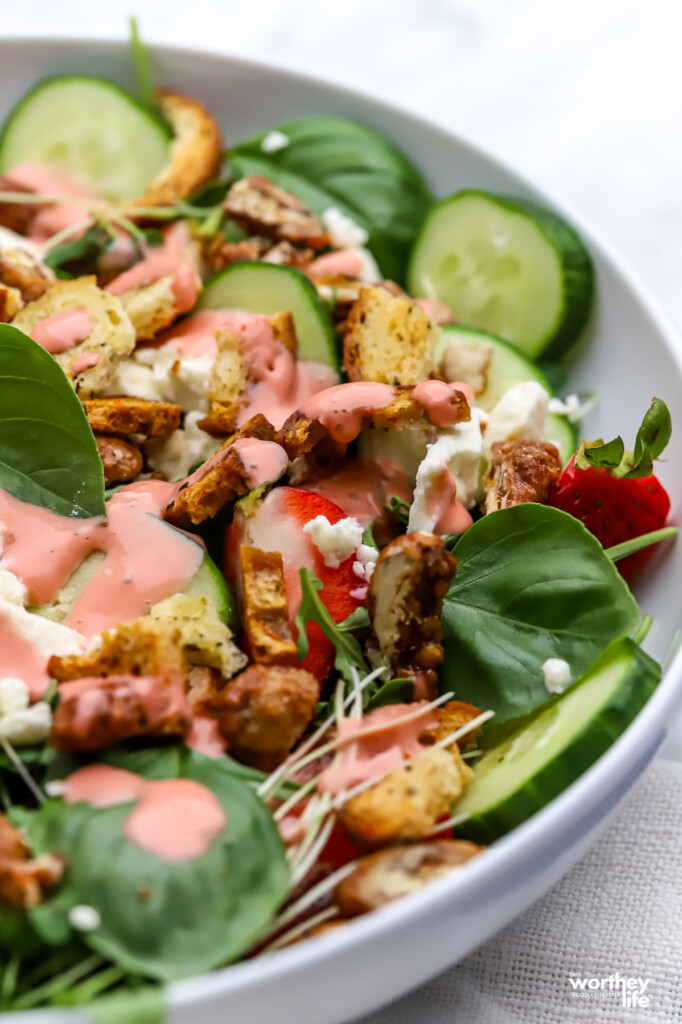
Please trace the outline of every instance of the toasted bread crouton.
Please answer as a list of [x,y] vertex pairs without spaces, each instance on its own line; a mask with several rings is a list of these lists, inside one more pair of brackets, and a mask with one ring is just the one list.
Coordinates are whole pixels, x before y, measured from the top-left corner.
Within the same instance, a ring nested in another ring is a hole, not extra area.
[[[152,340],[159,332],[172,324],[180,314],[189,310],[179,306],[172,275],[167,275],[143,286],[125,291],[120,294],[121,301],[134,327],[137,341]],[[200,291],[200,277],[196,275],[197,290]]]
[[20,291],[16,288],[12,287],[0,282],[0,323],[9,323],[18,313],[24,306]]
[[411,894],[460,867],[475,855],[486,849],[469,841],[441,839],[421,844],[394,846],[368,855],[362,858],[353,871],[339,882],[334,891],[334,900],[345,917],[352,918],[381,908],[398,899]]
[[244,239],[237,242],[230,242],[226,241],[224,232],[220,232],[208,239],[204,239],[200,260],[202,276],[206,279],[237,262],[256,261],[260,259],[265,243],[255,239]]
[[314,249],[323,248],[329,244],[329,237],[322,224],[296,196],[277,186],[267,178],[257,175],[241,179],[231,186],[224,203],[224,212],[248,233],[308,246]]
[[[425,732],[420,738],[421,742],[427,744],[436,743],[452,734],[469,722],[481,715],[481,709],[475,706],[458,701],[451,701],[437,708],[433,712],[438,721],[436,728]],[[477,726],[462,736],[451,746],[446,749],[451,749],[455,745],[461,750],[474,741],[481,726]]]
[[437,671],[443,660],[441,617],[443,600],[456,570],[456,559],[445,549],[443,539],[432,534],[408,533],[396,538],[382,550],[369,585],[367,605],[371,623],[383,657],[395,671],[396,676],[406,675],[415,681],[415,697],[434,697],[437,684]]
[[171,147],[169,164],[158,173],[145,193],[131,205],[152,206],[166,205],[191,195],[203,184],[211,180],[217,173],[221,162],[222,142],[220,130],[214,118],[199,101],[167,89],[156,89],[156,96],[163,114],[173,129],[174,137]]
[[118,364],[133,351],[135,344],[134,328],[119,298],[97,287],[96,277],[92,276],[53,282],[42,296],[24,307],[13,320],[13,325],[30,335],[37,325],[52,315],[69,310],[83,310],[89,315],[92,327],[89,336],[69,350],[55,356],[79,396],[89,398],[103,390],[112,379]]
[[527,502],[545,503],[563,467],[556,445],[542,441],[522,441],[493,442],[491,458],[483,482],[485,498],[483,508],[486,514],[502,508],[512,507]]
[[130,623],[120,623],[116,628],[102,633],[98,643],[82,654],[62,657],[54,656],[50,659],[48,667],[51,676],[61,683],[85,677],[105,677],[113,675],[156,676],[185,675],[187,663],[181,644],[181,635],[179,629],[168,623],[155,621],[147,616]]
[[114,436],[95,433],[95,439],[104,470],[104,478],[106,487],[133,481],[143,469],[143,458],[138,448],[131,442],[123,438]]
[[275,340],[281,344],[296,358],[298,353],[298,341],[296,333],[294,318],[290,311],[281,311],[270,316],[269,319],[272,327]]
[[253,547],[241,546],[240,559],[242,586],[242,610],[245,633],[253,660],[258,663],[269,664],[295,664],[297,660],[297,645],[292,636],[285,586],[282,555],[278,552],[265,552]]
[[147,437],[165,438],[179,428],[182,410],[181,406],[171,403],[144,399],[125,395],[85,400],[83,403],[88,420],[93,430],[102,434],[113,434],[120,435],[141,434]]
[[462,382],[470,386],[475,396],[481,394],[487,386],[487,376],[494,353],[494,348],[492,344],[485,342],[469,346],[452,338],[444,349],[438,364],[434,369],[434,376],[447,382],[454,381]]
[[194,713],[214,718],[229,750],[242,761],[266,771],[271,770],[282,762],[301,736],[312,719],[319,699],[320,685],[317,679],[307,671],[294,667],[254,664],[230,681],[225,687],[206,692],[202,699],[194,701]]
[[451,752],[440,749],[433,749],[414,757],[382,779],[375,785],[351,798],[339,811],[339,820],[351,841],[362,849],[370,849],[399,842],[407,842],[423,839],[441,818],[449,815],[451,805],[473,774],[463,761],[457,761]]
[[163,512],[163,518],[177,526],[197,525],[211,517],[236,498],[246,494],[255,487],[265,482],[254,476],[252,468],[241,456],[237,442],[243,439],[253,439],[269,446],[267,454],[276,456],[278,478],[286,472],[288,461],[285,451],[275,442],[275,430],[262,414],[258,414],[227,440],[217,452],[181,485],[179,493]]
[[363,288],[349,312],[344,340],[344,364],[350,381],[361,380],[412,386],[429,379],[432,362],[432,354],[440,334],[440,329],[418,304],[407,298],[393,296],[382,287]]
[[189,664],[193,666],[203,666],[216,669],[225,677],[232,677],[247,664],[247,657],[233,642],[231,630],[220,618],[213,600],[202,594],[175,594],[152,607],[147,618],[159,623],[168,625],[179,632],[179,642]]
[[[362,430],[386,427],[401,430],[405,428],[426,427],[431,424],[428,411],[412,398],[413,387],[395,385],[391,399],[385,406],[377,408],[368,403],[368,407],[354,407],[357,421],[357,433],[352,437],[345,437],[344,441],[353,440]],[[287,419],[276,437],[292,459],[312,451],[323,441],[327,441],[334,433],[318,418],[313,418],[298,410]],[[457,415],[457,422],[469,421],[471,417],[470,408],[463,392],[452,389],[451,404]],[[339,385],[333,390],[339,395],[338,389],[352,385]],[[343,406],[339,399],[337,407]]]
[[44,854],[32,860],[20,858],[0,858],[0,906],[9,906],[26,910],[30,909],[41,903],[46,891],[53,888],[60,881],[63,871],[63,862],[59,856],[52,854]]
[[56,749],[63,752],[94,750],[112,745],[120,741],[140,736],[185,738],[189,733],[192,721],[192,708],[186,695],[183,675],[147,675],[133,676],[112,674],[105,677],[83,677],[59,685],[59,703],[53,718],[49,743]]
[[42,264],[29,253],[22,248],[2,248],[0,252],[0,281],[7,286],[18,290],[22,300],[22,304],[34,301],[40,297],[47,289],[55,277],[49,268]]

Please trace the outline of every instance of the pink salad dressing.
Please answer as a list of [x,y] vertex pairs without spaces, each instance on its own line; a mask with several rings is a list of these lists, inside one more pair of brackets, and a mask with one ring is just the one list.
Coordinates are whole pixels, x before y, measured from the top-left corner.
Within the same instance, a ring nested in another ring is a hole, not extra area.
[[[12,167],[6,175],[19,185],[45,195],[76,199],[97,200],[96,194],[89,189],[79,184],[64,171],[58,171],[40,163],[26,163]],[[60,231],[85,220],[88,215],[86,208],[65,202],[47,206],[40,206],[29,231],[29,237],[37,241],[44,241]]]
[[384,457],[373,459],[364,456],[350,460],[332,475],[301,485],[303,489],[317,493],[338,505],[347,516],[355,517],[364,528],[376,517],[382,514],[384,506],[394,495],[408,502],[413,498],[407,475],[401,467],[391,459]]
[[363,417],[368,412],[384,408],[390,404],[395,395],[395,389],[392,385],[363,381],[337,385],[329,388],[313,396],[300,408],[303,415],[320,421],[335,441],[342,443],[349,443],[357,437],[362,428]]
[[121,295],[126,292],[147,286],[165,277],[173,277],[173,290],[178,313],[188,312],[196,302],[198,292],[195,269],[189,261],[184,259],[175,251],[166,251],[162,249],[135,264],[106,285],[105,290],[115,295]]
[[17,634],[11,618],[0,610],[0,650],[2,658],[2,667],[0,675],[4,677],[15,677],[23,680],[28,687],[31,701],[40,700],[50,685],[50,678],[47,668],[47,659],[35,650],[29,640]]
[[441,535],[459,535],[471,526],[473,522],[471,515],[461,502],[456,501],[456,482],[446,464],[443,462],[441,472],[432,480],[426,496],[426,513],[435,519],[434,532]]
[[213,759],[220,759],[225,753],[226,745],[220,733],[217,722],[213,719],[202,716],[194,716],[190,733],[186,741],[186,745],[197,752]]
[[364,267],[364,255],[360,249],[346,249],[326,254],[315,259],[310,263],[306,270],[307,275],[313,278],[328,276],[342,276],[361,279]]
[[31,337],[48,352],[53,355],[58,355],[71,349],[90,335],[93,326],[92,321],[86,310],[76,308],[62,311],[54,314],[37,324],[31,332]]
[[[321,775],[318,784],[318,791],[338,794],[361,782],[401,767],[405,760],[422,752],[424,748],[418,738],[426,731],[436,727],[437,719],[426,703],[422,701],[423,712],[409,721],[401,722],[402,718],[419,710],[419,703],[392,705],[380,708],[365,715],[363,719],[346,718],[339,724],[338,735],[346,742],[337,758]],[[353,738],[359,730],[365,731],[369,727],[374,727],[375,731],[354,741]]]
[[443,303],[434,300],[426,299],[416,299],[415,302],[434,320],[440,324],[448,324],[453,322],[453,318],[452,313],[449,307]]
[[447,427],[457,422],[459,417],[457,404],[454,400],[454,391],[461,391],[465,396],[470,405],[473,401],[473,395],[469,386],[458,383],[449,384],[439,380],[429,380],[416,385],[412,392],[412,397],[416,403],[422,407],[434,425],[440,427]]
[[124,820],[123,834],[138,847],[167,861],[184,861],[197,858],[207,852],[212,841],[227,826],[227,817],[221,805],[213,793],[200,783],[186,779],[147,780],[131,772],[104,765],[95,765],[78,770],[66,779],[64,799],[67,803],[87,802],[94,807],[104,807],[135,800],[136,804]]
[[73,376],[95,366],[100,362],[100,356],[98,353],[86,351],[76,357],[70,364],[69,370]]
[[274,442],[269,442],[251,438],[242,438],[235,441],[230,447],[238,453],[245,467],[247,484],[252,490],[267,482],[279,479],[287,469],[289,460],[287,455],[283,448]]

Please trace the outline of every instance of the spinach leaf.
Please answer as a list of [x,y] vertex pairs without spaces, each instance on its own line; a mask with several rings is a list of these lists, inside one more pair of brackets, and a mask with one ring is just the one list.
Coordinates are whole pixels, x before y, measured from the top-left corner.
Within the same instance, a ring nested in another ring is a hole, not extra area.
[[413,680],[406,678],[395,678],[388,681],[378,687],[368,702],[365,710],[370,711],[387,705],[404,703],[412,701],[413,697],[414,685]]
[[352,685],[353,679],[351,669],[356,668],[361,678],[369,673],[359,642],[351,633],[345,631],[334,622],[328,610],[319,597],[317,592],[323,589],[323,585],[313,572],[301,567],[300,574],[302,597],[296,618],[296,624],[298,631],[298,657],[301,662],[306,656],[309,650],[308,623],[316,623],[335,649],[335,667],[346,681]]
[[69,867],[62,888],[54,901],[65,914],[76,903],[94,906],[102,920],[97,930],[83,935],[83,941],[92,949],[131,972],[165,982],[199,974],[238,958],[262,933],[289,889],[289,871],[281,838],[270,811],[249,786],[234,776],[229,767],[194,752],[186,753],[180,775],[209,787],[223,806],[228,822],[225,833],[215,838],[206,853],[192,861],[168,861],[140,849],[123,835],[123,825],[134,804],[121,804],[102,809],[48,799],[29,820],[29,840],[34,850],[55,850],[63,854]]
[[577,519],[559,510],[535,504],[525,504],[488,514],[464,533],[456,545],[457,573],[446,596],[442,616],[445,656],[439,682],[443,691],[453,689],[458,699],[495,711],[494,730],[507,720],[525,715],[549,699],[541,666],[550,656],[567,660],[575,679],[584,672],[610,641],[627,635],[638,627],[639,613],[633,596],[600,544]]
[[237,145],[229,154],[232,178],[260,173],[295,194],[318,215],[334,205],[368,232],[368,245],[385,275],[399,281],[403,280],[410,248],[433,198],[419,173],[405,156],[391,143],[367,127],[335,117],[305,117],[276,126],[289,140],[286,146],[269,153],[262,151],[264,132]]
[[40,346],[16,328],[3,324],[0,328],[0,487],[22,501],[43,507],[65,516],[87,517],[105,515],[103,468],[94,438],[83,408],[58,363]]

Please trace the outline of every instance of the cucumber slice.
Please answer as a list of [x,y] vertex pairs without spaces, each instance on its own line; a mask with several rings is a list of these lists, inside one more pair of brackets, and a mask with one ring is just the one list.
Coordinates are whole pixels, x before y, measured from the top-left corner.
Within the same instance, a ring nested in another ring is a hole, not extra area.
[[125,91],[113,83],[94,76],[70,75],[47,78],[39,82],[17,102],[7,117],[0,133],[0,173],[22,163],[41,163],[65,172],[106,199],[116,202],[134,199],[143,194],[156,175],[169,162],[171,136],[167,127]]
[[[443,328],[433,361],[438,363],[448,342],[453,339],[464,345],[473,346],[486,342],[494,347],[494,354],[488,370],[486,389],[476,397],[476,404],[488,412],[494,407],[505,392],[515,384],[531,380],[537,381],[554,397],[554,392],[544,374],[515,347],[498,336],[486,332],[459,326],[448,326]],[[556,443],[564,465],[577,448],[577,431],[565,415],[549,414],[547,418],[545,440]]]
[[474,778],[454,807],[454,814],[470,815],[469,819],[456,829],[457,834],[479,843],[491,842],[517,826],[543,807],[572,783],[598,759],[629,725],[654,691],[661,677],[661,667],[628,637],[609,645],[585,674],[527,724],[486,753],[476,766]]
[[427,216],[413,249],[408,274],[409,291],[416,296],[436,297],[450,307],[456,321],[493,332],[516,344],[530,358],[562,356],[578,339],[589,316],[595,287],[592,260],[576,232],[558,216],[527,202],[475,190],[464,190],[436,204]]
[[[232,588],[225,580],[218,568],[206,552],[197,571],[181,592],[190,595],[203,595],[213,600],[220,618],[236,635],[241,629],[241,622],[236,595]],[[73,604],[91,578],[104,560],[105,556],[102,551],[94,551],[84,559],[52,602],[46,605],[30,610],[54,621],[62,621],[68,614]]]
[[289,311],[294,317],[299,345],[299,360],[311,361],[330,366],[338,373],[340,368],[333,327],[329,315],[316,290],[307,277],[296,269],[272,264],[253,262],[242,262],[233,264],[206,282],[197,310],[238,309],[271,315],[281,311]]

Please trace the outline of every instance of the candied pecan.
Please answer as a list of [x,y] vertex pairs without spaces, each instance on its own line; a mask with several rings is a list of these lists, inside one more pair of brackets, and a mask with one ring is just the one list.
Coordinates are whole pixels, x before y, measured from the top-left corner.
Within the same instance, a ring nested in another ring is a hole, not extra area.
[[561,459],[556,446],[548,442],[533,440],[495,442],[492,446],[491,460],[484,478],[483,487],[485,494],[484,511],[488,513],[528,502],[545,502],[562,469]]
[[329,244],[329,237],[321,223],[296,196],[280,188],[264,176],[250,176],[237,181],[230,189],[224,203],[225,213],[249,233],[306,245],[314,249],[323,248]]
[[307,269],[314,257],[314,251],[310,248],[299,249],[286,240],[283,240],[268,249],[262,257],[263,262],[279,265],[292,267],[303,271]]
[[313,717],[320,692],[319,682],[307,671],[299,668],[253,664],[220,689],[210,690],[194,702],[195,713],[216,719],[220,731],[230,750],[238,759],[268,772],[282,762],[298,740]]
[[24,860],[28,855],[28,850],[21,832],[10,823],[5,815],[0,812],[0,860]]
[[254,239],[246,239],[236,242],[227,242],[223,231],[211,238],[205,246],[202,253],[202,259],[204,276],[209,277],[235,263],[245,261],[259,261],[264,245],[259,241]]
[[255,662],[265,664],[294,664],[297,660],[297,646],[291,631],[285,585],[282,554],[278,552],[266,552],[252,547],[242,546],[240,550],[242,609],[244,628],[250,652]]
[[63,862],[57,855],[45,854],[32,860],[22,859],[0,858],[0,906],[7,905],[18,907],[25,910],[35,906],[41,902],[45,891],[54,887],[60,881],[63,871]]
[[105,487],[129,482],[135,479],[143,469],[143,458],[138,448],[130,442],[122,438],[114,436],[106,436],[96,433],[95,438],[104,470]]
[[372,626],[382,654],[389,662],[397,675],[406,675],[415,681],[415,695],[434,697],[437,681],[437,671],[443,659],[441,616],[443,599],[456,570],[456,560],[445,548],[443,539],[432,534],[410,533],[398,537],[382,550],[369,586],[367,605]]

